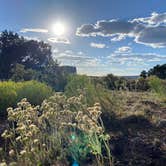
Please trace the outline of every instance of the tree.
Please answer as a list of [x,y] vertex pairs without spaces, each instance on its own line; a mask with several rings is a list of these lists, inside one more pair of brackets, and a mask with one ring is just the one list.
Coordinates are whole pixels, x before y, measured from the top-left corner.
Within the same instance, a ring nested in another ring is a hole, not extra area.
[[12,75],[11,78],[12,80],[17,82],[18,81],[25,81],[34,80],[38,80],[38,72],[34,70],[30,69],[28,69],[26,70],[24,65],[18,64],[14,65],[16,66],[11,70]]
[[144,80],[147,76],[147,72],[144,70],[143,70],[140,75],[140,77],[144,78]]
[[51,55],[51,47],[49,44],[42,42],[44,41],[26,40],[25,38],[21,37],[16,33],[14,33],[6,30],[1,33],[0,38],[0,79],[9,79],[11,76],[11,69],[18,63],[24,65],[26,69],[29,68],[37,70],[40,70],[44,68],[50,64],[50,63],[53,64],[53,59]]
[[162,64],[164,65],[157,65],[148,71],[148,76],[154,75],[162,79],[166,79],[166,64]]
[[104,81],[105,81],[108,88],[108,89],[115,90],[116,88],[116,82],[118,79],[118,77],[117,77],[112,74],[108,74],[104,79]]
[[4,80],[11,79],[15,81],[20,81],[33,80],[31,79],[37,80],[41,82],[44,82],[51,86],[56,90],[59,91],[63,91],[67,81],[67,75],[76,73],[76,69],[75,67],[65,66],[59,66],[58,62],[52,58],[51,47],[48,43],[44,43],[43,41],[27,40],[25,38],[21,37],[16,33],[15,33],[5,30],[0,35],[0,80]]

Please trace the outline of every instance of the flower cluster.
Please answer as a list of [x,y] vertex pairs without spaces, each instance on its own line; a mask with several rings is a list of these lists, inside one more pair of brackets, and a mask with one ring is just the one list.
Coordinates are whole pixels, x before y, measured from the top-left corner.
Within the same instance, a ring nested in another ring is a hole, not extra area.
[[101,113],[101,107],[99,103],[97,103],[92,107],[88,107],[86,110],[82,111],[78,111],[76,118],[75,118],[78,124],[78,128],[83,131],[89,133],[100,133],[104,132],[104,130],[101,126],[101,125],[98,121],[100,117]]
[[[55,95],[46,100],[44,100],[41,106],[32,106],[26,99],[22,99],[17,105],[17,108],[8,108],[8,119],[10,122],[10,127],[2,133],[2,137],[10,142],[10,147],[9,151],[6,151],[6,156],[9,156],[11,162],[9,165],[13,163],[24,165],[47,165],[54,164],[58,160],[62,160],[67,162],[67,156],[70,155],[74,158],[80,158],[74,156],[81,156],[84,154],[85,156],[90,153],[97,156],[102,156],[102,147],[103,141],[108,141],[109,137],[104,134],[104,128],[102,124],[101,115],[101,107],[99,103],[95,103],[93,107],[88,107],[83,101],[83,95],[76,97],[72,97],[68,98],[62,93],[56,93]],[[77,148],[76,153],[72,152]],[[1,165],[7,162],[4,161]],[[100,160],[102,158],[97,158]]]
[[[8,115],[8,120],[10,121],[11,125],[8,130],[5,130],[1,136],[6,139],[9,139],[11,143],[9,151],[8,153],[11,158],[12,161],[16,158],[22,163],[26,160],[26,157],[30,158],[31,156],[32,158],[36,157],[35,153],[33,151],[34,148],[37,151],[41,150],[40,149],[39,145],[38,145],[36,140],[40,139],[40,137],[42,134],[38,124],[38,114],[39,106],[34,107],[26,100],[28,99],[22,99],[17,105],[18,107],[14,109],[13,108],[9,108],[7,109]],[[31,161],[29,161],[29,164],[31,164]]]

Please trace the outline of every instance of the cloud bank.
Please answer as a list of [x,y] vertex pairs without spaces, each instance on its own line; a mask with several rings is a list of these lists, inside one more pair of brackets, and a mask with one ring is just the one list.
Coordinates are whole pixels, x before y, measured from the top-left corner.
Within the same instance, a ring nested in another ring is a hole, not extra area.
[[142,44],[153,47],[154,48],[159,48],[166,47],[166,13],[160,13],[162,14],[156,13],[152,13],[150,17],[141,18],[137,18],[130,20],[121,20],[117,19],[107,20],[102,20],[98,21],[94,24],[85,24],[77,28],[76,35],[81,37],[96,36],[111,37],[111,41],[119,41],[125,39],[126,37],[133,38],[136,43]]
[[66,64],[68,65],[70,64],[75,65],[80,67],[84,67],[95,62],[95,58],[88,56],[84,53],[82,52],[75,52],[71,50],[64,50],[66,51],[62,51],[54,52],[54,53],[53,57],[58,60],[62,62],[62,63],[66,65]]
[[148,65],[149,62],[160,62],[165,61],[165,55],[162,55],[154,53],[137,53],[133,52],[131,48],[129,47],[123,46],[125,47],[121,47],[116,50],[107,57],[108,60],[110,64],[118,64],[128,66],[135,66],[146,65],[144,66]]

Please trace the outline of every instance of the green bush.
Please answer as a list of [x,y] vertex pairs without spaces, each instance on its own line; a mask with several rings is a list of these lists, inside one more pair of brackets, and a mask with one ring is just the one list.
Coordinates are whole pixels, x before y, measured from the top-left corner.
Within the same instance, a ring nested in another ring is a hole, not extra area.
[[74,96],[78,96],[78,95],[82,94],[86,97],[86,101],[88,105],[90,105],[95,102],[93,101],[99,102],[98,100],[98,96],[94,84],[92,84],[91,79],[85,75],[72,75],[68,77],[68,83],[66,87],[65,88],[65,94],[70,97]]
[[16,82],[23,81],[36,80],[37,78],[37,71],[30,69],[25,69],[25,66],[21,64],[19,64],[17,63],[11,71],[11,72],[12,73],[11,80]]
[[93,80],[89,77],[85,75],[70,75],[68,79],[68,83],[66,87],[65,88],[65,94],[69,97],[75,96],[79,96],[81,93],[85,98],[86,102],[88,106],[92,105],[95,102],[100,102],[104,110],[109,110],[113,108],[113,104],[114,106],[117,102],[116,95],[116,90],[115,92],[104,88],[100,84],[96,86],[95,85],[93,82]]
[[166,101],[166,81],[165,80],[161,80],[161,79],[155,76],[152,76],[148,78],[148,82],[150,87],[153,92],[154,92],[161,98],[165,101]]
[[66,87],[65,88],[65,94],[69,97],[75,96],[79,96],[81,93],[84,97],[84,101],[87,106],[89,106],[96,102],[98,102],[101,104],[102,110],[102,117],[104,124],[106,127],[106,129],[109,129],[110,126],[113,122],[113,118],[115,117],[115,113],[120,111],[121,107],[123,103],[119,94],[121,92],[115,91],[117,90],[111,91],[109,90],[102,87],[104,86],[100,85],[95,86],[92,79],[89,77],[85,75],[73,75],[68,78],[68,83]]
[[22,99],[23,98],[27,98],[32,104],[36,105],[41,104],[42,101],[46,98],[52,95],[53,92],[51,88],[43,83],[42,83],[35,81],[16,82],[10,81],[3,81],[5,82],[0,82],[0,116],[1,118],[5,116],[6,116],[6,109],[11,106],[16,106],[16,103]]
[[140,77],[141,78],[137,79],[136,84],[136,90],[139,91],[145,91],[149,90],[149,86],[148,81],[146,78]]

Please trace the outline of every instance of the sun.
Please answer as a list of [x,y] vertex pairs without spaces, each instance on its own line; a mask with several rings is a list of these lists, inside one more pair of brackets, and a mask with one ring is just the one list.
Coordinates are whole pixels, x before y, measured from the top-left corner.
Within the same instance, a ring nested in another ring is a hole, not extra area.
[[64,23],[58,22],[54,24],[52,28],[52,29],[54,33],[55,34],[59,36],[63,35],[65,32],[66,31]]

